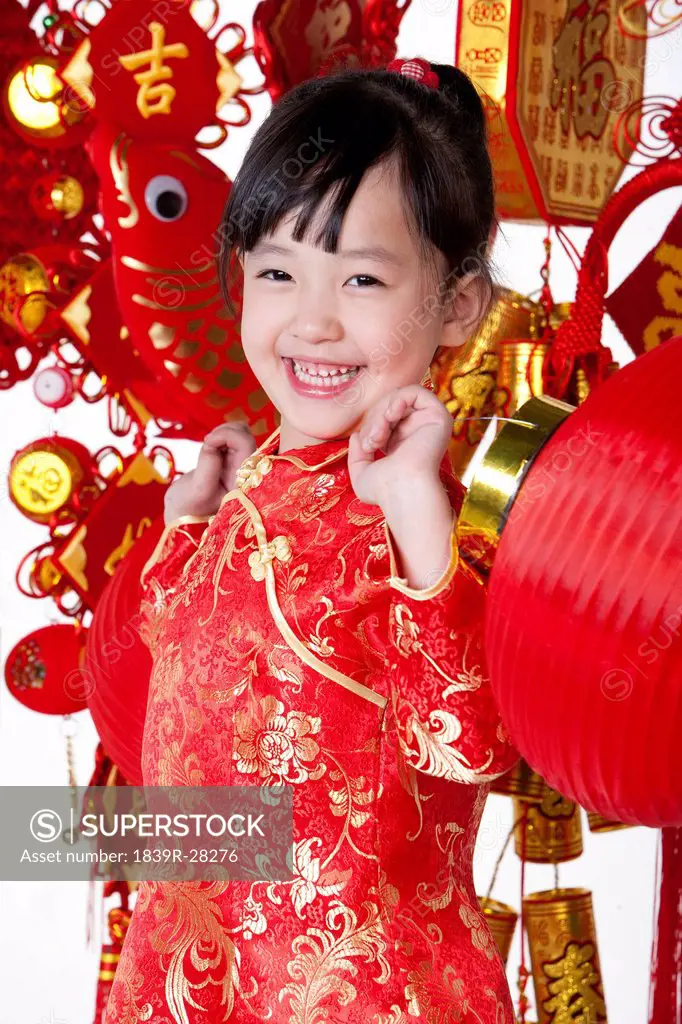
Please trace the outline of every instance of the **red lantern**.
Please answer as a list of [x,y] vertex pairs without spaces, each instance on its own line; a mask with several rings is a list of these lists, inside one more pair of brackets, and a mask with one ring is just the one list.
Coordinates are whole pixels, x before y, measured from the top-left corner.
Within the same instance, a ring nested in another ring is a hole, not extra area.
[[85,631],[76,625],[65,623],[49,625],[26,636],[11,650],[5,665],[5,678],[9,691],[18,701],[31,710],[44,714],[63,715],[73,714],[87,707],[80,669],[83,661],[84,651]]
[[669,341],[619,370],[563,420],[527,467],[502,531],[489,583],[486,626],[486,642],[491,679],[505,723],[522,756],[559,792],[609,819],[652,826],[682,825],[682,764],[679,745],[682,734],[682,405],[679,398],[682,352],[682,337]]
[[163,517],[147,529],[120,563],[98,601],[88,635],[84,671],[87,682],[88,705],[105,751],[132,785],[141,785],[141,747],[151,667],[151,655],[138,634],[139,610],[141,594],[139,579],[141,570],[153,551],[163,529]]

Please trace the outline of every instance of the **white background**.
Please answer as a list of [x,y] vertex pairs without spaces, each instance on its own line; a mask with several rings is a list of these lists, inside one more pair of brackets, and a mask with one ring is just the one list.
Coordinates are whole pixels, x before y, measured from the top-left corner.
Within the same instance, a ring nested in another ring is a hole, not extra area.
[[[1,883],[1,989],[0,1024],[88,1024],[92,1019],[102,933],[100,886],[95,892],[92,942],[86,943],[88,883],[37,884]],[[580,885],[592,890],[609,1020],[615,1024],[644,1024],[647,1020],[648,967],[652,929],[657,832],[642,828],[593,836],[585,826],[585,855],[560,868],[560,885]],[[0,691],[0,785],[65,785],[67,781],[62,720],[30,713],[15,701],[3,686]],[[93,450],[114,440],[107,430],[104,404],[90,408],[78,402],[55,414],[38,404],[28,382],[0,395],[0,467],[7,467],[16,449],[55,430],[86,443]],[[0,567],[0,616],[3,661],[15,643],[32,630],[61,619],[49,601],[33,601],[18,594],[13,576],[21,556],[44,539],[44,531],[21,517],[6,496],[6,473],[0,482],[0,529],[3,539]],[[438,62],[453,62],[456,0],[413,0],[401,26],[398,53],[402,56],[421,55]],[[614,289],[655,244],[681,200],[679,188],[650,199],[631,217],[611,248],[610,285]],[[544,232],[543,226],[505,225],[494,252],[500,283],[527,294],[539,290]],[[511,800],[492,795],[487,806],[476,853],[475,872],[479,894],[487,891],[495,862],[512,823]],[[647,94],[679,96],[682,85],[681,28],[677,32],[649,43],[646,86]],[[254,119],[249,127],[235,132],[214,158],[234,177],[251,136],[270,106],[267,96],[253,101]],[[74,741],[78,784],[85,785],[90,778],[97,737],[87,711],[76,716],[78,731]],[[518,908],[520,903],[519,863],[510,845],[502,864],[493,896]],[[555,245],[551,284],[556,302],[574,298],[575,276],[567,257]],[[554,870],[547,865],[528,868],[527,892],[552,887]],[[240,0],[239,5],[222,3],[226,21],[238,18],[248,31],[255,2]],[[615,328],[607,322],[604,337],[621,366],[632,357]],[[180,469],[187,470],[194,464],[196,446],[188,441],[172,444]],[[588,234],[587,229],[568,229],[569,235],[582,252]],[[518,931],[509,965],[513,992],[518,958]]]

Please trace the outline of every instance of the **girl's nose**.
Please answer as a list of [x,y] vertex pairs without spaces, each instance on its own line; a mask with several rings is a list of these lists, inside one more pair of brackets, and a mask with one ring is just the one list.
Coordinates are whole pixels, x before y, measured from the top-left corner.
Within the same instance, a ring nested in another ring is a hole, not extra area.
[[328,340],[339,340],[343,335],[343,329],[340,321],[333,306],[333,299],[320,293],[315,296],[301,296],[297,305],[297,309],[290,326],[290,332],[293,336],[310,343]]

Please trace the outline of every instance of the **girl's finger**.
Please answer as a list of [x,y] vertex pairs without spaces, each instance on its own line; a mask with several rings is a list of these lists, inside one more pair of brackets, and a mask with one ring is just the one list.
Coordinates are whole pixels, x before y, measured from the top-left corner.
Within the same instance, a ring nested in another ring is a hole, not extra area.
[[231,444],[243,443],[244,437],[252,437],[250,431],[246,425],[227,423],[219,425],[209,432],[203,440],[202,448],[206,445],[207,449],[216,449],[227,446]]
[[374,460],[374,456],[372,451],[366,451],[363,446],[360,431],[355,431],[349,435],[349,444],[347,456],[348,466],[350,471],[362,465],[371,464]]
[[381,410],[377,409],[377,415],[363,436],[363,446],[366,451],[373,451],[379,448],[385,448],[393,432],[400,421],[411,412],[411,408],[401,394],[393,393]]

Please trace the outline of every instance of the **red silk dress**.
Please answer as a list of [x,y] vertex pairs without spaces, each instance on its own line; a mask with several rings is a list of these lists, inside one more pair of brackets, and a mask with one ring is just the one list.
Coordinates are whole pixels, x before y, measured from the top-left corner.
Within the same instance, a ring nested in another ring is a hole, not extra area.
[[[474,844],[490,782],[518,759],[502,727],[488,684],[482,644],[484,585],[458,552],[453,529],[450,565],[428,590],[413,590],[400,575],[399,554],[380,508],[358,501],[350,483],[345,440],[332,440],[278,455],[279,428],[243,464],[216,514],[204,520],[185,516],[168,525],[142,574],[144,638],[154,657],[143,747],[144,785],[177,786],[290,784],[293,788],[294,878],[288,881],[218,881],[141,882],[103,1024],[189,1024],[231,1022],[394,1024],[513,1024],[513,1009],[503,966],[478,904],[471,873]],[[458,513],[464,493],[445,454],[439,474]]]

